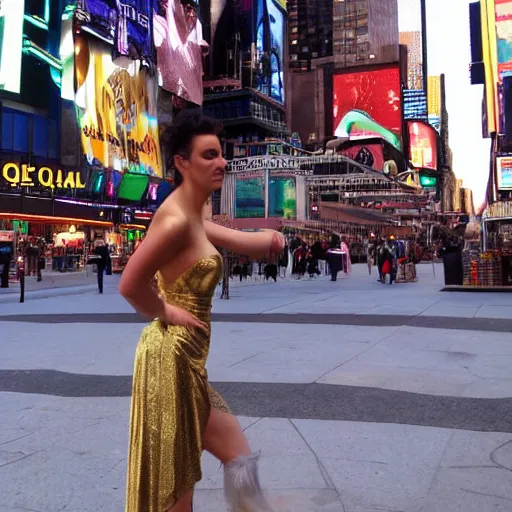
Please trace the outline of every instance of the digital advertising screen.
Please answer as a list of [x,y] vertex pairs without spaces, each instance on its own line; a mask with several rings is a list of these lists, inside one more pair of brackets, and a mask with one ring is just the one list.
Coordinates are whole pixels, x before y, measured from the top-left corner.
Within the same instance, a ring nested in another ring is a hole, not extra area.
[[20,94],[22,52],[24,15],[25,0],[0,0],[0,90]]
[[380,137],[385,139],[397,149],[401,150],[402,104],[402,96],[400,76],[400,71],[398,65],[394,65],[333,75],[333,116],[336,137],[346,137],[352,139],[374,137]]
[[130,61],[129,68],[119,67],[113,63],[111,49],[99,41],[89,40],[85,37],[76,37],[75,42],[75,68],[77,88],[75,98],[81,132],[82,148],[89,164],[117,170],[151,175],[159,177],[163,176],[157,117],[157,88],[155,79],[140,65],[140,61]]
[[256,47],[259,71],[257,80],[257,89],[280,103],[284,103],[284,55],[285,15],[286,11],[285,4],[280,0],[256,0]]
[[83,0],[78,3],[76,13],[77,17],[81,22],[81,26],[83,30],[97,37],[110,44],[114,44],[115,40],[117,20],[118,16],[116,8],[117,0]]
[[407,123],[409,139],[409,158],[413,167],[423,169],[437,170],[437,133],[435,129],[426,123],[419,121],[411,121]]
[[235,218],[265,218],[265,180],[263,172],[253,172],[236,177],[235,202]]
[[209,48],[203,37],[202,25],[198,18],[195,6],[190,2],[182,2],[178,0],[169,0],[166,5],[160,11],[163,15],[155,14],[153,20],[154,41],[157,51],[158,84],[166,91],[170,92],[187,101],[199,106],[203,104],[203,55],[207,54]]
[[498,189],[503,190],[512,190],[512,157],[498,157],[497,160],[497,169],[498,185]]
[[295,219],[297,215],[296,178],[292,176],[273,176],[270,172],[269,183],[269,192],[268,197],[269,205],[269,209],[268,213],[269,217],[279,217],[287,219]]
[[377,143],[370,143],[368,144],[357,144],[350,147],[344,148],[340,151],[341,154],[361,164],[376,170],[382,171],[384,166],[384,157],[382,145]]
[[505,74],[512,74],[512,0],[494,0],[495,8],[496,39],[497,45],[497,54],[498,74],[501,81]]

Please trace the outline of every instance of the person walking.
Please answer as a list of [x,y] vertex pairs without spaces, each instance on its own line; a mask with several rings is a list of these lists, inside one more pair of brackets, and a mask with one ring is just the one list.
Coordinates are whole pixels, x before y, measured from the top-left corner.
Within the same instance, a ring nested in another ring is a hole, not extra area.
[[94,253],[96,257],[94,261],[97,267],[97,276],[98,290],[100,294],[103,294],[103,283],[105,271],[109,268],[111,268],[111,260],[109,251],[103,239],[99,239],[94,242]]
[[171,128],[170,151],[175,170],[175,189],[157,210],[144,240],[128,262],[120,280],[119,291],[139,313],[153,320],[143,331],[135,355],[131,408],[126,503],[126,512],[191,512],[194,486],[202,478],[201,457],[203,450],[210,452],[223,464],[225,494],[232,510],[238,512],[272,511],[260,488],[257,463],[259,457],[252,453],[240,425],[223,399],[209,384],[206,365],[210,342],[212,297],[223,272],[223,261],[217,247],[258,260],[283,251],[284,237],[275,231],[266,230],[250,233],[233,230],[205,220],[205,205],[212,192],[221,188],[227,163],[222,154],[219,137],[221,125],[193,109],[180,112]]

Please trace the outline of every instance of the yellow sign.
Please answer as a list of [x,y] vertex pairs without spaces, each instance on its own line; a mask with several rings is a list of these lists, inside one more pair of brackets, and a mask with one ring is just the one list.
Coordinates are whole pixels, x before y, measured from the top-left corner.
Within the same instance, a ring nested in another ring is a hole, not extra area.
[[65,171],[59,170],[55,171],[48,167],[42,167],[38,168],[24,164],[20,166],[14,163],[7,163],[3,166],[2,173],[3,179],[9,183],[11,187],[34,187],[34,186],[53,189],[58,188],[84,189],[86,185],[81,180],[80,172],[76,171]]
[[89,164],[117,170],[163,177],[163,169],[159,141],[159,134],[157,116],[157,87],[156,78],[137,61],[133,60],[121,67],[113,62],[111,52],[103,47],[100,43],[87,38],[75,37],[75,49],[76,79],[78,86],[75,97],[75,102],[78,108],[83,150]]

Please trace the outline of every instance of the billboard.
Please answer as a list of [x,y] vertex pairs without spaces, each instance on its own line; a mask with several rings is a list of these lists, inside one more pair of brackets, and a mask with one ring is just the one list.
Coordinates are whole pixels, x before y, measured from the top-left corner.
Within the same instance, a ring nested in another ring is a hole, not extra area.
[[154,41],[157,51],[158,84],[165,90],[187,101],[200,106],[203,101],[203,56],[208,53],[208,45],[203,38],[202,25],[198,18],[195,5],[190,1],[170,0],[161,4],[159,12],[154,14],[153,25]]
[[273,99],[284,104],[284,55],[285,15],[284,2],[279,0],[256,0],[256,47],[258,68],[256,88]]
[[162,177],[163,173],[160,151],[156,101],[157,89],[155,80],[146,69],[141,67],[141,62],[134,59],[126,69],[113,63],[111,49],[98,41],[88,41],[86,37],[78,36],[75,39],[75,68],[77,88],[75,98],[81,132],[82,149],[89,164],[121,171],[128,171]]
[[497,166],[498,190],[512,190],[512,157],[497,157]]
[[117,1],[117,20],[116,45],[116,54],[129,57],[134,59],[138,58],[142,59],[143,63],[149,65],[153,60],[152,55],[151,24],[153,13],[154,0],[124,0],[123,2]]
[[373,143],[352,145],[352,146],[341,149],[339,153],[355,161],[360,164],[370,167],[376,170],[382,171],[384,167],[384,153],[381,143]]
[[399,65],[394,65],[381,66],[370,69],[333,75],[333,114],[335,130],[335,135],[339,137],[358,138],[365,138],[379,136],[385,139],[398,149],[401,149],[402,105],[402,96]]
[[257,171],[255,172],[240,174],[236,176],[235,193],[235,218],[265,218],[265,178],[264,171]]
[[409,159],[413,167],[424,169],[437,170],[437,133],[435,129],[426,123],[419,121],[411,121],[407,123],[409,139]]
[[82,0],[77,3],[76,16],[79,21],[81,29],[99,38],[108,43],[114,45],[116,33],[117,15],[116,4],[118,0]]
[[271,171],[269,179],[268,210],[269,217],[281,217],[287,219],[295,219],[297,215],[296,179],[294,176],[284,176],[280,175],[274,176]]
[[15,93],[20,93],[22,49],[23,39],[24,9],[24,0],[0,0],[0,90]]
[[501,81],[504,75],[508,74],[512,74],[512,0],[495,0],[495,15],[496,33],[497,55],[497,63],[499,80]]

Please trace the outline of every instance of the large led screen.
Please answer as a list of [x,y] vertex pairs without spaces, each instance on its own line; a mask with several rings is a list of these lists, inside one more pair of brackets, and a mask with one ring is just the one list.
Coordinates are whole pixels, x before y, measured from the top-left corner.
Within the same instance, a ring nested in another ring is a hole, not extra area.
[[268,213],[269,217],[281,217],[287,219],[295,219],[297,214],[296,193],[296,178],[291,176],[274,176],[270,172],[269,183],[269,211]]
[[408,122],[409,146],[409,157],[412,167],[433,170],[437,170],[437,134],[434,128],[427,124],[419,121]]
[[78,111],[83,151],[89,164],[121,171],[146,174],[163,177],[159,141],[156,98],[157,88],[155,80],[146,69],[141,66],[139,61],[131,61],[127,68],[120,67],[113,63],[111,49],[100,42],[92,41],[80,36],[75,38],[75,68],[77,89],[75,99]]
[[385,139],[397,149],[401,149],[402,106],[400,73],[398,65],[394,65],[366,70],[333,75],[333,114],[335,130],[335,135],[339,137],[347,137],[352,139],[373,137],[377,136]]
[[512,73],[512,0],[495,0],[495,14],[496,32],[497,50],[498,72],[500,80],[503,78],[503,75]]
[[154,40],[157,51],[157,56],[159,84],[163,89],[176,95],[183,99],[200,106],[203,101],[203,88],[202,84],[203,68],[203,55],[208,52],[208,45],[203,38],[202,26],[198,18],[195,5],[190,1],[171,0],[162,3],[159,13],[154,15],[153,24]]
[[16,93],[20,93],[21,69],[24,15],[24,0],[0,0],[0,90]]
[[255,172],[237,176],[236,180],[235,199],[235,218],[265,218],[265,180],[263,172]]
[[256,46],[259,71],[257,77],[257,89],[279,102],[284,103],[284,52],[285,16],[282,2],[278,0],[256,0],[257,11],[256,20]]

